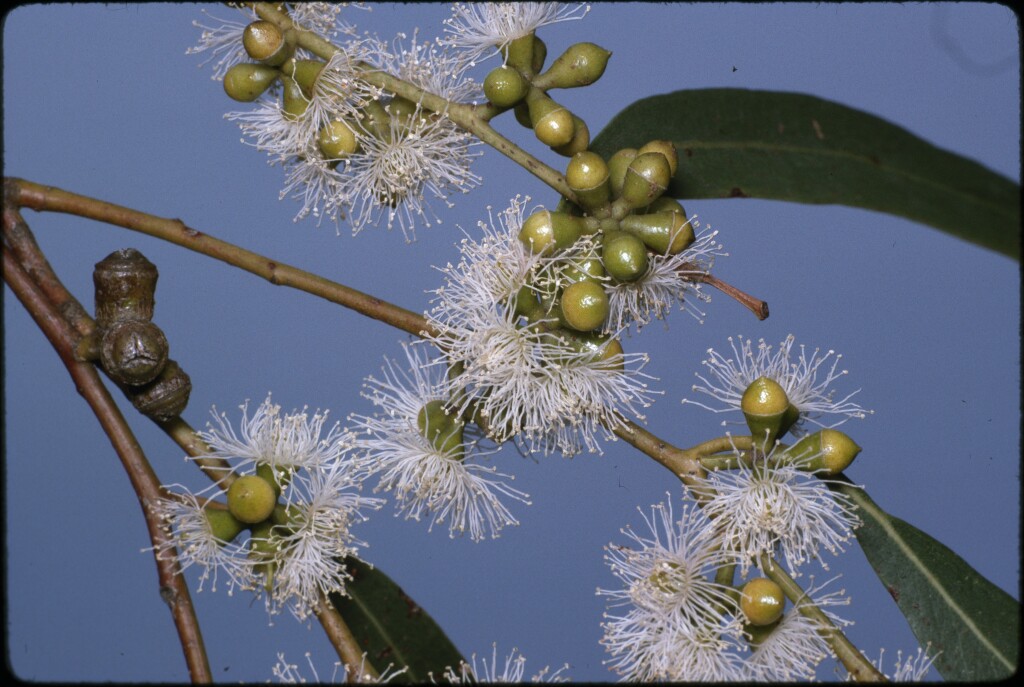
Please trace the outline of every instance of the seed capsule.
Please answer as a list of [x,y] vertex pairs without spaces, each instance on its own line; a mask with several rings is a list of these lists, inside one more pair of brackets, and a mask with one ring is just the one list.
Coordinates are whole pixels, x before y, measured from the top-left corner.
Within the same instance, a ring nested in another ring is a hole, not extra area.
[[165,422],[181,414],[187,405],[191,389],[190,378],[174,360],[168,359],[159,376],[148,384],[130,389],[126,392],[134,407],[146,416],[158,421]]
[[154,297],[158,273],[156,266],[135,249],[129,248],[116,251],[96,264],[93,276],[95,288],[95,306],[96,324],[99,329],[105,329],[117,321],[128,319],[151,320],[155,303]]
[[163,369],[168,359],[168,341],[159,327],[147,320],[127,319],[116,322],[108,328],[102,330],[100,342],[100,365],[115,382],[132,386],[139,386],[154,380]]

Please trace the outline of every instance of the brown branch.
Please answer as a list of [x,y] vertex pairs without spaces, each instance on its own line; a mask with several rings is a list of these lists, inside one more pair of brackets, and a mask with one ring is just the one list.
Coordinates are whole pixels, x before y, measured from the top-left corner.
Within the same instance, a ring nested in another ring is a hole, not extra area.
[[680,266],[679,270],[682,277],[689,281],[705,283],[721,291],[747,308],[760,320],[766,320],[769,315],[768,303],[750,295],[731,285],[719,279],[708,272],[702,271],[693,263],[687,263]]
[[170,544],[170,539],[153,507],[161,495],[160,484],[141,448],[92,364],[82,362],[75,358],[75,336],[70,327],[5,245],[3,249],[3,268],[5,280],[53,346],[67,369],[79,392],[89,404],[120,459],[142,508],[154,553],[158,574],[160,596],[169,606],[179,637],[192,681],[198,683],[210,683],[212,679],[201,633],[188,590],[174,557],[161,556],[159,552]]
[[366,660],[363,650],[340,614],[331,602],[321,593],[317,606],[314,611],[329,639],[346,667],[348,682],[360,683],[372,680],[380,676],[372,665]]
[[179,219],[161,218],[124,207],[20,179],[4,178],[6,202],[40,211],[51,211],[76,215],[119,226],[165,240],[260,276],[275,285],[291,287],[328,300],[417,336],[433,332],[422,316],[375,297],[319,276],[279,262],[210,236],[188,226]]

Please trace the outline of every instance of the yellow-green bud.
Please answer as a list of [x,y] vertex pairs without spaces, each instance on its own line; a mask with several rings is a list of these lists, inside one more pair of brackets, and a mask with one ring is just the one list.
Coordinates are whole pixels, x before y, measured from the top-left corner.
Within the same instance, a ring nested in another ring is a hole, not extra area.
[[536,74],[542,70],[547,56],[547,47],[543,40],[538,37],[534,36],[532,61],[531,65],[533,73]]
[[675,146],[673,142],[668,140],[653,140],[645,144],[638,149],[638,154],[650,152],[658,152],[664,155],[669,164],[670,172],[670,177],[674,177],[677,170],[678,162],[678,158]]
[[620,341],[616,338],[594,332],[565,332],[562,336],[564,342],[581,353],[596,353],[595,362],[602,363],[601,368],[617,371],[624,371],[624,352]]
[[602,257],[605,269],[610,276],[621,282],[630,282],[638,280],[646,273],[649,263],[646,247],[640,239],[627,232],[607,232],[604,238],[602,248]]
[[621,195],[626,172],[630,163],[635,159],[638,153],[637,149],[631,148],[626,148],[618,151],[608,160],[609,172],[609,179],[613,196],[616,198]]
[[593,281],[580,281],[567,286],[561,295],[561,308],[565,321],[569,327],[578,331],[588,332],[598,329],[604,322],[609,312],[609,298],[600,283]]
[[562,274],[569,282],[592,281],[600,281],[606,274],[603,263],[599,255],[595,253],[589,253],[584,256],[579,256],[572,258],[571,262],[562,268]]
[[589,148],[590,142],[590,137],[589,128],[581,118],[574,114],[572,116],[574,131],[572,139],[564,145],[551,147],[552,151],[566,157],[570,157]]
[[682,251],[694,242],[695,236],[692,225],[685,216],[679,213],[668,211],[664,211],[653,214],[630,215],[620,220],[620,227],[624,230],[637,236],[652,250],[663,255],[674,255]]
[[222,542],[230,542],[246,527],[226,509],[216,508],[207,506],[203,511],[212,532],[215,537]]
[[233,516],[243,523],[252,524],[259,523],[267,519],[274,510],[277,496],[274,487],[267,481],[257,475],[246,475],[235,480],[229,488],[227,494],[227,502],[229,510]]
[[785,596],[781,587],[770,578],[756,578],[747,582],[741,590],[740,606],[743,613],[749,623],[756,626],[765,626],[774,623],[780,619],[783,613],[785,604]]
[[590,85],[600,78],[604,72],[611,53],[593,43],[584,42],[572,45],[553,63],[549,70],[534,80],[534,86],[544,90],[552,88],[570,88]]
[[518,236],[521,242],[535,254],[549,255],[556,251],[571,246],[582,234],[578,219],[567,214],[545,210],[539,210],[531,215],[524,221]]
[[743,630],[749,645],[753,649],[758,648],[771,634],[779,625],[781,621],[781,619],[773,623],[763,626],[758,626],[751,623],[744,623]]
[[527,129],[532,129],[533,125],[530,116],[528,104],[524,101],[514,106],[513,111],[517,122]]
[[234,100],[242,102],[253,102],[268,89],[279,76],[279,71],[274,68],[259,64],[247,63],[235,64],[228,70],[223,79],[223,86],[226,94]]
[[603,206],[608,202],[610,191],[608,180],[609,173],[607,164],[601,156],[591,151],[585,151],[574,154],[568,165],[565,177],[568,185],[575,193],[581,204],[587,208],[594,208]]
[[315,60],[292,60],[282,66],[282,71],[296,80],[303,92],[308,98],[312,98],[316,82],[325,64],[326,63]]
[[260,20],[250,23],[243,31],[242,42],[247,53],[255,60],[269,66],[280,66],[294,54],[294,42],[287,36],[272,22]]
[[529,109],[530,118],[536,137],[543,143],[552,147],[562,146],[571,142],[575,133],[575,126],[572,113],[539,91],[531,91],[527,101]]
[[768,443],[773,442],[782,432],[782,426],[786,413],[790,406],[788,396],[782,386],[770,378],[763,376],[754,380],[746,389],[741,399],[740,407],[745,417],[752,436],[758,442],[764,441]]
[[530,84],[515,68],[505,65],[494,68],[484,79],[484,92],[489,101],[496,106],[502,108],[512,107],[523,100],[529,91]]
[[281,79],[284,89],[282,107],[285,117],[294,120],[299,119],[306,111],[309,105],[310,101],[302,92],[301,88],[295,80],[291,76],[282,75]]
[[622,186],[621,197],[631,208],[638,208],[646,206],[662,195],[667,188],[671,179],[670,166],[665,156],[658,152],[639,153],[630,163],[626,171]]
[[275,467],[265,463],[257,463],[256,475],[266,481],[274,487],[275,495],[279,496],[283,486],[286,486],[290,481],[295,468],[288,467]]
[[834,476],[844,471],[853,461],[862,449],[849,436],[840,431],[832,429],[825,429],[805,437],[784,451],[785,459],[803,469],[827,476]]
[[333,120],[319,131],[317,139],[318,147],[325,159],[330,160],[344,159],[358,151],[360,147],[359,142],[352,128],[346,123],[340,120]]
[[410,100],[400,96],[394,96],[385,109],[391,117],[404,124],[408,122],[416,113],[417,105]]

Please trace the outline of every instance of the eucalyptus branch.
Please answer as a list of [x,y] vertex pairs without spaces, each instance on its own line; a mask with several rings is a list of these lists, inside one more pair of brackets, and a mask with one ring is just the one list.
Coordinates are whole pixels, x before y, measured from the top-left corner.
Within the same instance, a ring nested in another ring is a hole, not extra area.
[[321,593],[318,605],[314,610],[329,639],[346,667],[348,682],[363,682],[373,680],[379,677],[379,673],[375,669],[365,658],[365,654],[341,615],[330,601]]
[[68,324],[18,263],[5,244],[3,251],[3,268],[5,280],[53,346],[67,369],[78,390],[88,402],[119,457],[140,503],[153,547],[158,574],[160,596],[170,608],[192,681],[198,683],[213,682],[201,633],[188,590],[174,557],[161,556],[159,552],[172,543],[153,507],[161,497],[160,484],[141,448],[92,364],[79,361],[75,355],[75,336]]
[[[568,186],[562,174],[518,146],[491,127],[488,121],[496,113],[488,109],[481,110],[477,105],[454,103],[368,65],[364,65],[362,79],[368,83],[414,102],[448,119],[521,166],[560,194],[573,202],[577,202],[577,196]],[[254,8],[260,18],[274,23],[283,31],[292,31],[296,39],[297,45],[326,60],[339,52],[339,48],[314,32],[309,31],[294,23],[290,17],[271,3],[254,3]]]
[[767,555],[762,555],[758,565],[764,573],[781,587],[788,598],[803,615],[814,620],[822,628],[818,631],[853,678],[858,681],[887,681],[884,675],[872,665],[835,625],[822,610],[812,602],[808,603],[809,597],[788,573]]
[[356,290],[294,267],[281,263],[195,230],[178,219],[161,218],[121,206],[20,179],[7,178],[4,186],[10,188],[8,197],[19,205],[41,211],[61,212],[86,217],[162,239],[239,268],[261,277],[275,285],[286,286],[310,293],[417,336],[431,331],[422,316]]

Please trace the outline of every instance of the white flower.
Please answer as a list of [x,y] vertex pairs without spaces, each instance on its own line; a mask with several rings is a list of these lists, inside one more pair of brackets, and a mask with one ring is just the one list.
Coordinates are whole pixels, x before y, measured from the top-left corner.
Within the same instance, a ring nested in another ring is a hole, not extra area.
[[622,588],[613,590],[598,589],[597,594],[609,597],[609,608],[626,606],[625,615],[605,614],[603,644],[613,657],[606,662],[626,680],[720,680],[741,679],[742,662],[738,654],[742,626],[728,587],[715,582],[713,578],[718,567],[737,563],[735,554],[722,547],[707,517],[694,506],[685,506],[679,520],[674,519],[670,502],[652,507],[651,518],[641,511],[650,532],[650,536],[639,536],[628,527],[622,531],[640,548],[609,545],[605,557],[613,573],[622,583]]
[[871,661],[875,667],[884,673],[887,678],[894,682],[922,682],[930,672],[933,663],[938,654],[929,656],[928,652],[931,648],[930,644],[924,649],[919,647],[914,655],[910,654],[904,659],[902,651],[898,651],[896,661],[891,671],[883,670],[884,648],[880,651],[878,661]]
[[[705,314],[693,303],[694,299],[706,301],[710,299],[701,289],[700,276],[708,273],[713,265],[715,256],[721,255],[722,246],[714,241],[718,231],[701,230],[697,235],[693,244],[675,255],[650,254],[648,271],[637,281],[606,284],[610,310],[605,329],[606,333],[625,329],[635,324],[637,330],[650,323],[653,319],[665,319],[677,301],[681,309],[686,309],[701,322]],[[699,230],[696,216],[689,221]]]
[[445,267],[446,284],[436,291],[435,305],[427,318],[438,333],[433,340],[452,362],[465,365],[457,383],[465,393],[464,411],[472,402],[487,421],[490,436],[500,442],[518,435],[528,450],[560,451],[569,456],[582,450],[599,451],[598,433],[610,439],[626,413],[643,420],[640,409],[649,406],[652,394],[640,377],[647,355],[619,353],[619,345],[612,337],[602,340],[557,331],[553,318],[524,323],[518,298],[534,298],[535,284],[556,279],[553,272],[562,256],[540,257],[531,254],[518,239],[526,201],[516,198],[509,209],[499,215],[500,228],[483,222],[483,237],[476,242],[467,238],[459,246],[462,257],[458,265]]
[[[408,666],[398,670],[393,670],[393,664],[389,664],[385,670],[377,677],[373,677],[366,672],[366,653],[363,654],[358,675],[350,680],[346,664],[336,660],[332,665],[332,671],[329,678],[321,678],[312,661],[310,652],[306,652],[305,657],[312,675],[312,682],[317,683],[326,682],[338,684],[349,682],[385,684],[408,671]],[[278,682],[288,684],[300,684],[309,681],[296,664],[292,664],[287,662],[283,653],[277,653],[278,662],[272,667],[272,673]]]
[[474,61],[493,50],[497,52],[516,39],[530,34],[540,27],[558,22],[583,18],[590,8],[581,4],[567,4],[551,2],[522,2],[518,3],[453,3],[452,16],[445,21],[445,31],[451,35],[444,41],[449,45],[465,50],[469,60]]
[[207,423],[207,430],[198,434],[213,451],[194,459],[217,458],[238,462],[235,467],[245,467],[255,464],[262,464],[285,470],[313,467],[336,459],[342,451],[347,437],[336,422],[324,435],[324,427],[328,417],[328,411],[315,411],[311,417],[305,408],[282,415],[280,406],[273,403],[269,394],[249,418],[248,413],[248,401],[240,407],[242,415],[238,433],[234,430],[224,413],[217,413],[216,408],[211,412],[216,425]]
[[[848,372],[837,368],[843,356],[831,350],[820,356],[818,348],[808,357],[802,344],[796,361],[790,359],[795,338],[791,334],[780,345],[777,351],[760,339],[756,355],[752,349],[752,340],[741,337],[739,350],[730,336],[729,340],[735,358],[726,358],[708,348],[709,358],[702,362],[708,370],[708,377],[696,375],[704,385],[694,385],[693,390],[707,394],[723,405],[715,407],[684,398],[683,403],[691,403],[715,412],[739,411],[742,397],[748,386],[759,377],[765,376],[777,382],[786,391],[791,405],[799,411],[799,420],[790,431],[797,436],[806,433],[805,424],[809,422],[822,427],[833,428],[852,418],[861,418],[874,411],[866,411],[850,400],[858,391],[851,393],[839,400],[835,400],[835,390],[828,387]],[[841,418],[832,424],[826,424],[818,419],[836,414]],[[834,355],[831,366],[823,366]]]
[[[448,666],[443,676],[444,681],[451,684],[504,683],[524,683],[526,658],[515,647],[505,660],[499,671],[496,643],[492,646],[492,655],[490,663],[484,658],[479,664],[475,653],[471,656],[472,666],[463,661],[457,671]],[[555,683],[566,682],[570,680],[561,673],[570,667],[566,664],[553,673],[546,667],[529,679],[531,683]]]
[[812,575],[811,585],[799,602],[789,609],[767,636],[761,639],[746,661],[745,667],[749,673],[749,679],[776,682],[814,679],[817,665],[827,656],[831,655],[831,650],[821,634],[824,627],[822,623],[801,613],[799,609],[812,604],[825,613],[835,626],[842,627],[851,623],[829,610],[830,606],[849,605],[850,600],[843,589],[825,594],[818,594],[832,579],[815,588]]
[[296,473],[282,491],[281,499],[286,508],[288,523],[271,527],[261,550],[271,552],[268,559],[272,566],[272,587],[266,598],[268,612],[275,613],[286,605],[299,620],[305,619],[316,608],[321,594],[346,594],[345,584],[352,577],[344,566],[343,558],[356,555],[367,544],[355,538],[351,531],[352,526],[365,520],[362,509],[379,509],[384,500],[361,496],[358,492],[360,484],[347,461],[336,460]]
[[741,554],[741,573],[745,574],[751,564],[762,554],[774,554],[778,548],[792,569],[817,556],[820,548],[836,554],[843,550],[859,520],[855,514],[855,506],[845,495],[830,491],[825,481],[791,464],[777,464],[774,448],[766,457],[758,453],[752,466],[745,465],[741,459],[739,469],[712,471],[703,482],[715,493],[705,505],[705,512],[714,522],[713,528],[724,539],[725,545]]
[[339,33],[354,35],[356,31],[356,26],[342,20],[339,15],[343,7],[350,7],[354,9],[369,10],[370,8],[361,3],[304,2],[289,3],[289,14],[293,21],[300,26],[313,31],[325,37],[332,37]]
[[[429,518],[431,530],[434,525],[447,521],[451,537],[466,532],[474,542],[488,534],[495,538],[503,527],[519,523],[500,499],[505,497],[529,504],[528,495],[511,487],[506,481],[514,478],[477,462],[489,454],[479,448],[477,438],[442,449],[436,446],[419,427],[420,412],[432,401],[447,403],[453,390],[443,365],[429,362],[417,346],[404,345],[410,372],[399,369],[391,360],[386,360],[383,380],[368,378],[363,395],[383,411],[373,417],[354,415],[350,417],[364,433],[357,441],[357,448],[364,453],[363,463],[371,473],[379,473],[381,477],[377,489],[394,493],[398,511],[413,519]],[[455,424],[452,431],[460,431],[463,425]]]
[[228,595],[233,594],[235,588],[246,590],[253,589],[258,581],[253,562],[248,556],[248,549],[237,540],[227,541],[218,537],[214,532],[206,511],[196,496],[183,490],[179,485],[173,485],[184,492],[175,491],[171,497],[159,499],[152,507],[161,519],[168,538],[157,550],[160,557],[175,556],[182,572],[195,565],[201,569],[198,591],[202,591],[207,580],[211,580],[211,590],[216,592],[219,575],[227,575]]

